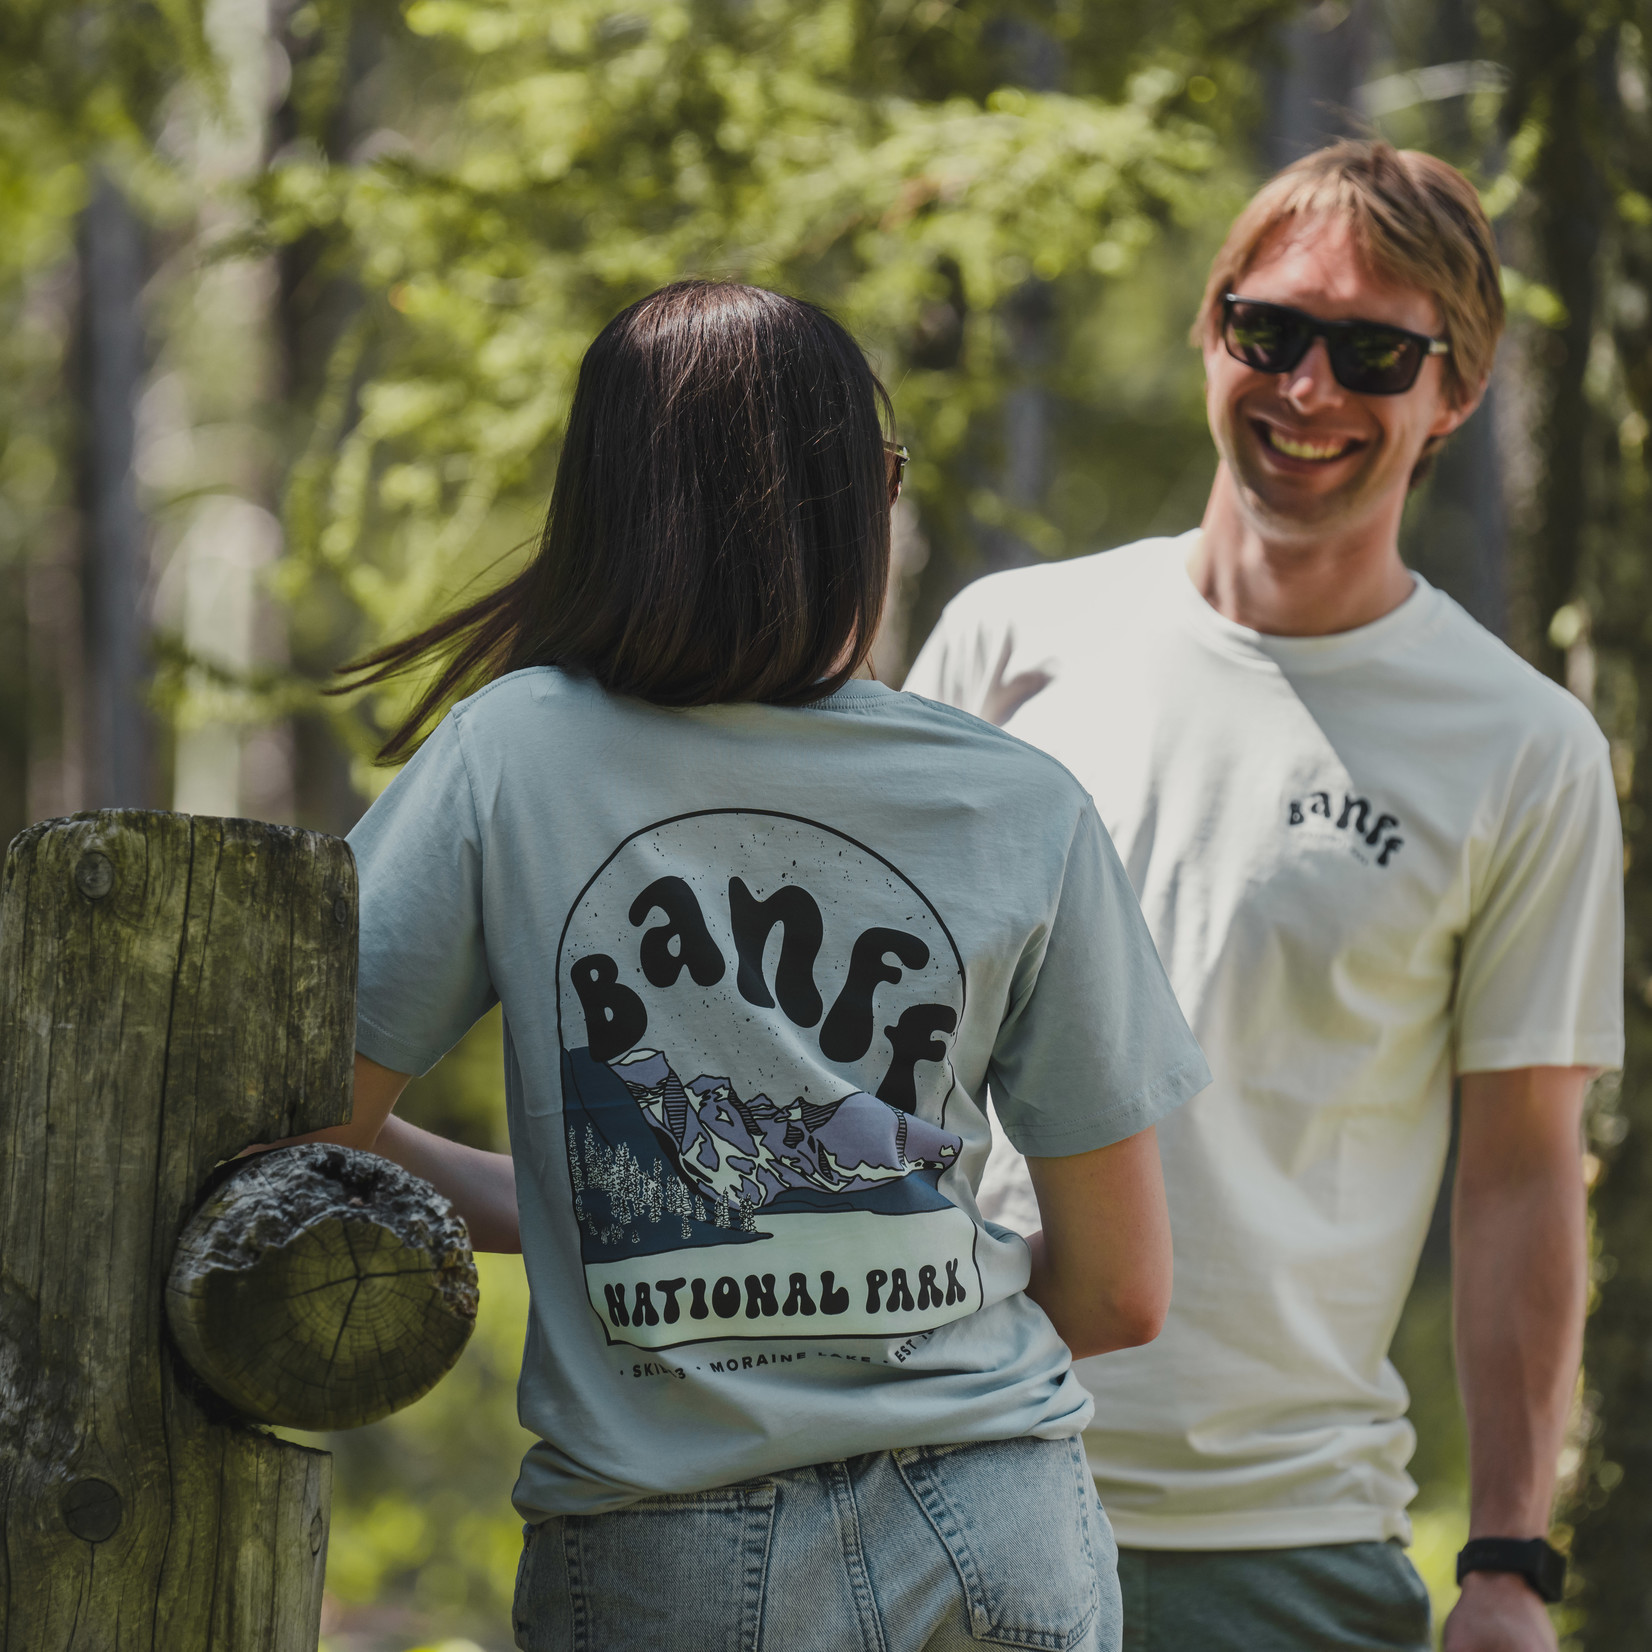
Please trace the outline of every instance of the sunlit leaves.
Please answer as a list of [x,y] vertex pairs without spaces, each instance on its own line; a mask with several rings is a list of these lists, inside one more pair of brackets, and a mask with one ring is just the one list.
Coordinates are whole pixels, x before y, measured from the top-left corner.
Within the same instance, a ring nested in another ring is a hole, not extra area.
[[[410,31],[455,53],[460,99],[414,131],[394,160],[342,168],[299,153],[281,158],[262,185],[265,229],[277,241],[314,229],[337,237],[368,299],[369,336],[357,427],[335,450],[331,484],[307,480],[305,499],[331,501],[319,517],[294,516],[294,555],[339,565],[351,556],[379,572],[349,577],[369,639],[415,619],[410,593],[435,601],[487,549],[495,507],[515,498],[540,509],[578,360],[590,338],[622,304],[682,274],[736,275],[826,301],[869,345],[895,384],[902,423],[924,454],[912,477],[919,499],[956,501],[981,488],[964,455],[977,419],[1002,398],[1009,348],[999,310],[1029,280],[1086,291],[1126,273],[1165,224],[1192,220],[1210,201],[1218,149],[1209,127],[1189,114],[1182,58],[1139,62],[1112,100],[999,84],[934,96],[932,49],[957,55],[978,22],[968,8],[893,3],[874,12],[852,0],[627,0],[415,0],[404,13]],[[948,285],[959,304],[959,350],[944,370],[906,372],[906,348]],[[1020,520],[1027,542],[1058,550],[1060,534],[1000,501],[977,512],[983,521]],[[902,63],[931,63],[915,78]]]

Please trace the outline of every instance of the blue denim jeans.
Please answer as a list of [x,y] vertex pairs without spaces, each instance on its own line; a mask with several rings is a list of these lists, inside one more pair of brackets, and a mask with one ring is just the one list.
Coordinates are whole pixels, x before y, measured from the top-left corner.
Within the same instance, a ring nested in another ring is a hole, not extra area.
[[963,1446],[911,1448],[807,1467],[707,1492],[655,1497],[604,1515],[555,1517],[527,1530],[515,1593],[516,1646],[524,1652],[958,1652],[985,1645],[1059,1652],[1119,1652],[1121,1617],[1115,1544],[1077,1441],[1016,1440]]

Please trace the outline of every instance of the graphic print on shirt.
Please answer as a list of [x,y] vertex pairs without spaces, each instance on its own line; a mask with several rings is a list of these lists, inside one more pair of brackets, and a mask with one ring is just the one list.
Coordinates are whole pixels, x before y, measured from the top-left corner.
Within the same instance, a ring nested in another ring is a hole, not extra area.
[[[1332,791],[1316,790],[1301,798],[1292,798],[1288,804],[1287,825],[1295,827],[1321,820],[1348,835],[1351,846],[1358,840],[1374,852],[1375,865],[1386,868],[1404,844],[1404,838],[1398,834],[1402,824],[1396,815],[1379,809],[1370,799],[1347,791],[1340,792],[1340,809],[1334,808]],[[1353,853],[1363,864],[1369,858],[1355,846]]]
[[758,810],[719,810],[674,817],[626,838],[582,891],[565,921],[556,964],[570,1184],[589,1299],[611,1342],[656,1349],[705,1340],[904,1335],[933,1329],[979,1309],[983,1291],[974,1258],[976,1224],[938,1188],[963,1148],[945,1120],[956,1083],[950,1056],[965,1005],[966,975],[949,931],[925,895],[878,854],[829,827],[798,817]]

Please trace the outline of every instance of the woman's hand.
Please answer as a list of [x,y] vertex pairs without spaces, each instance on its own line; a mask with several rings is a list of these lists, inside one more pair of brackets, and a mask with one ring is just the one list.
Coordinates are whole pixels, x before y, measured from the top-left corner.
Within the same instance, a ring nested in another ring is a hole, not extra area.
[[1146,1343],[1157,1337],[1169,1305],[1172,1279],[1171,1237],[1155,1130],[1150,1128],[1110,1146],[1069,1157],[1027,1159],[1044,1228],[1027,1240],[1032,1253],[1032,1276],[1026,1292],[1044,1310],[1076,1359]]

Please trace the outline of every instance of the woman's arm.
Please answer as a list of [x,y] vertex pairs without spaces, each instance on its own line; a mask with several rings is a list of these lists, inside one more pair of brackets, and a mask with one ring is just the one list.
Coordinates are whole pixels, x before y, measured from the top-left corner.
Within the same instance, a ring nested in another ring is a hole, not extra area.
[[448,1140],[391,1116],[386,1121],[372,1149],[435,1186],[466,1222],[473,1251],[520,1253],[521,1245],[513,1161],[510,1155],[477,1149]]
[[1172,1258],[1170,1230],[1155,1130],[1150,1128],[1110,1146],[1069,1157],[1029,1157],[1027,1163],[1043,1223],[1042,1231],[1029,1237],[1033,1272],[1026,1293],[1044,1310],[1076,1359],[1151,1342],[1161,1329],[1171,1296]]
[[513,1162],[510,1155],[483,1151],[456,1143],[395,1118],[392,1109],[411,1077],[382,1066],[359,1053],[355,1056],[352,1116],[348,1123],[268,1145],[284,1146],[313,1141],[328,1141],[380,1154],[434,1185],[466,1223],[473,1250],[518,1253],[521,1248]]

